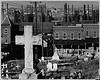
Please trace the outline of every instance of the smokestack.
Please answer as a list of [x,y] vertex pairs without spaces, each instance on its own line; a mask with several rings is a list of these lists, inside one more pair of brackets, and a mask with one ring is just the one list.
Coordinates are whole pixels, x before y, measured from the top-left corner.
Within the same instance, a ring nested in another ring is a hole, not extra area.
[[67,12],[67,3],[65,3],[64,8],[64,14],[68,13]]
[[95,23],[95,10],[93,10],[93,23]]
[[6,13],[9,17],[8,10],[8,2],[6,5]]
[[67,21],[69,22],[70,21],[69,18],[69,4],[68,7],[68,14]]
[[68,6],[68,16],[69,14],[69,4]]
[[68,21],[67,18],[67,10],[68,12],[67,6],[67,2],[66,4],[66,23]]
[[80,20],[79,13],[79,9],[77,12],[78,16],[77,19],[78,23]]
[[2,1],[2,22],[4,19],[4,5]]
[[36,26],[35,24],[36,30],[36,32],[35,32],[37,35],[37,3],[36,1],[34,6],[35,8],[35,20]]
[[33,5],[30,5],[30,14],[33,14]]
[[65,22],[67,22],[67,3],[65,3],[64,8],[64,12],[65,18]]
[[46,2],[45,4],[45,16],[46,14]]
[[88,5],[88,21],[89,19],[89,3]]
[[99,21],[99,12],[100,11],[96,10],[96,14],[97,24]]
[[84,14],[86,14],[86,9],[85,11],[86,6],[84,4]]
[[29,14],[31,14],[31,5],[29,5]]
[[97,24],[97,9],[95,12],[95,21]]
[[29,11],[28,12],[29,8],[28,10],[29,6],[28,4],[27,7],[27,15]]
[[93,3],[92,5],[92,21],[93,19]]
[[72,6],[72,22],[73,20],[73,4]]
[[84,3],[84,20],[86,20],[86,7]]
[[27,23],[28,21],[28,11],[29,5],[27,5],[27,9],[25,10],[27,10],[26,21]]
[[23,5],[21,5],[21,22],[24,22],[24,14],[23,9]]

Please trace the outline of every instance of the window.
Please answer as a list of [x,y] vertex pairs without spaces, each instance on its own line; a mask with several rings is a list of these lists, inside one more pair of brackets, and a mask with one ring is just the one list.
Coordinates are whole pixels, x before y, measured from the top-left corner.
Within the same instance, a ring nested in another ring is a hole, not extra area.
[[74,39],[74,35],[75,34],[71,33],[71,37],[72,41]]
[[55,35],[55,38],[59,38],[59,34],[57,32]]
[[4,28],[4,34],[8,34],[8,28]]
[[89,36],[89,34],[87,30],[86,32],[86,36]]
[[78,35],[78,39],[81,40],[81,34],[79,33]]
[[68,38],[67,37],[67,33],[64,33],[63,36],[64,39]]
[[94,37],[96,37],[96,31],[94,31],[93,36]]
[[8,42],[9,41],[5,40],[5,44],[8,44]]

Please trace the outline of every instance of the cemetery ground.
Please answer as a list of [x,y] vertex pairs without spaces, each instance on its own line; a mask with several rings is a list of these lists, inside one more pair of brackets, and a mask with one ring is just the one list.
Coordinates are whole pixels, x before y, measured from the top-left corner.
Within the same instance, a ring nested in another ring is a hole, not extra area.
[[[74,71],[78,71],[81,70],[82,72],[82,77],[80,78],[85,79],[94,79],[98,76],[99,62],[99,58],[96,58],[88,61],[78,60],[77,62],[77,66],[75,63],[72,67],[71,65],[71,69],[76,70]],[[9,65],[10,63],[11,62],[13,63],[16,62],[16,64],[20,64],[20,66],[21,66],[19,70],[15,70],[17,69],[14,67],[9,67],[9,69],[11,73],[8,75],[13,79],[18,79],[19,75],[17,74],[21,73],[21,72],[24,67],[23,68],[24,65],[23,60],[15,61],[13,59],[13,61],[9,61]],[[41,62],[37,64],[37,69],[38,67],[39,71],[42,69],[46,70],[47,69],[46,65],[48,64],[44,63]],[[60,74],[60,75],[59,74],[57,78],[59,79],[59,76],[64,75],[68,75],[69,74],[61,73]],[[57,74],[56,73],[52,75],[52,77],[53,75],[56,80],[55,74],[56,76]],[[46,77],[38,77],[39,79],[44,78],[48,78]],[[66,70],[70,70],[70,66],[66,68],[68,69]],[[4,78],[3,76],[2,78]],[[38,71],[37,72],[38,74]]]
[[[70,66],[66,68],[70,70],[73,69],[74,70],[77,72],[77,71],[81,70],[82,72],[82,79],[95,79],[98,75],[99,63],[99,59],[98,58],[96,59],[91,60],[84,62],[86,61],[80,60],[81,61],[77,62],[77,66],[75,63],[71,68],[71,69],[70,68]],[[39,65],[39,67],[46,68],[42,65],[43,64]],[[65,75],[65,73],[62,73],[62,75]],[[44,67],[42,67],[42,66],[43,66]],[[55,74],[54,73],[54,75],[55,75]],[[66,73],[66,75],[67,75],[67,74]]]
[[87,62],[81,61],[77,63],[78,65],[73,67],[76,69],[82,70],[82,78],[85,79],[95,79],[96,77],[97,76],[98,76],[99,63],[99,59],[95,59],[91,60]]

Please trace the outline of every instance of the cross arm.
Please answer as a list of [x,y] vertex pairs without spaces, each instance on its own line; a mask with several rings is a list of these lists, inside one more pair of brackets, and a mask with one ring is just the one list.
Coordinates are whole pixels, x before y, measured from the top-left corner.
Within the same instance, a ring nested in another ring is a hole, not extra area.
[[15,36],[15,43],[19,45],[24,45],[25,41],[24,43],[24,36]]

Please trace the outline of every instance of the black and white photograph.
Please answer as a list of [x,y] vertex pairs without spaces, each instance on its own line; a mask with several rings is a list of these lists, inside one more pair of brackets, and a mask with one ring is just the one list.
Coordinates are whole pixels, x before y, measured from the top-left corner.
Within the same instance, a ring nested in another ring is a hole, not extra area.
[[6,80],[15,79],[21,80],[28,79],[95,79],[100,80],[100,72],[99,59],[100,55],[99,42],[99,1],[73,1],[65,0],[59,1],[55,0],[47,1],[38,0],[34,0],[24,1],[26,0],[17,1],[11,0],[13,1],[6,0],[8,1],[0,1],[1,5],[1,36],[1,48],[0,67],[1,73],[0,75],[1,79],[8,79]]

